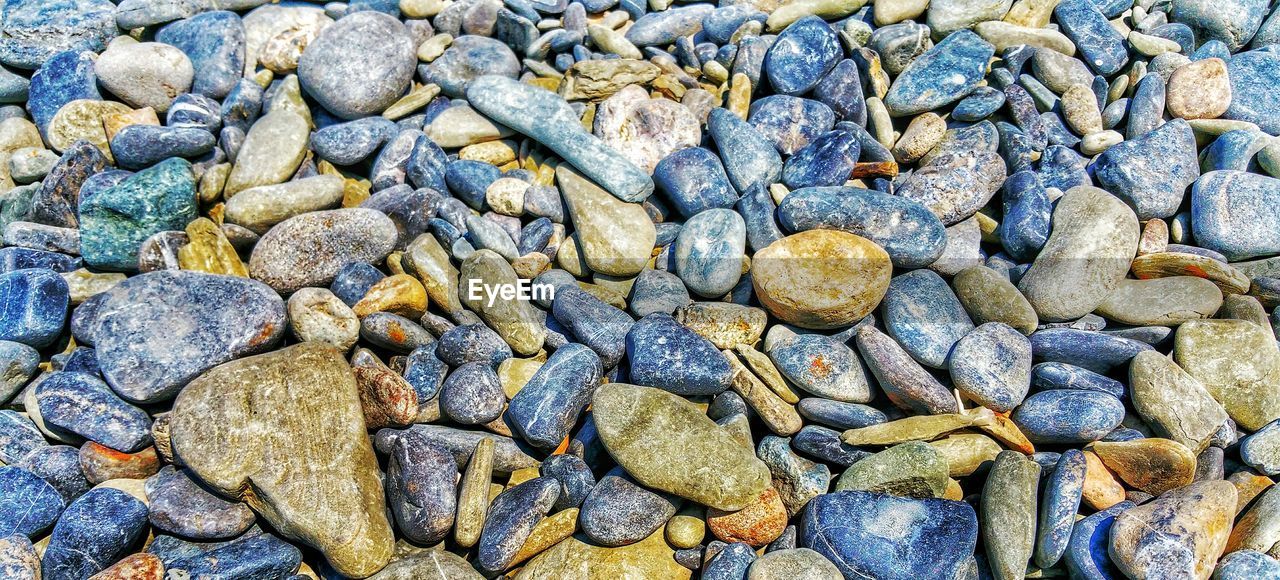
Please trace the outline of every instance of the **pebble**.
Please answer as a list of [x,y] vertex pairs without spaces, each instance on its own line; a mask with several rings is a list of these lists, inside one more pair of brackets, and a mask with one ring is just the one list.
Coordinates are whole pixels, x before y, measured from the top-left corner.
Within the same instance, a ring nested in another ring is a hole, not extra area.
[[196,217],[195,184],[189,163],[179,158],[171,158],[127,177],[114,186],[99,192],[80,203],[81,251],[88,265],[104,269],[128,272],[138,270],[138,246],[149,237],[161,231],[181,229]]
[[884,104],[893,116],[909,116],[936,109],[957,101],[973,90],[984,75],[987,62],[994,53],[996,49],[971,31],[962,30],[950,35],[916,59],[895,79],[888,93],[884,98]]
[[394,224],[384,213],[369,209],[349,208],[306,213],[285,220],[270,229],[255,246],[248,264],[250,276],[269,285],[278,292],[288,294],[304,287],[328,285],[343,265],[353,262],[378,263],[393,250],[397,235]]
[[146,485],[149,513],[148,519],[157,529],[195,539],[212,540],[232,538],[246,531],[255,521],[254,513],[244,503],[228,501],[206,490],[188,471],[166,466],[148,480]]
[[32,347],[42,348],[50,345],[58,336],[66,319],[69,300],[69,288],[65,281],[52,270],[45,268],[23,268],[0,274],[0,294],[6,297],[0,312],[0,339]]
[[1222,406],[1233,420],[1246,430],[1256,430],[1279,417],[1272,402],[1280,396],[1280,392],[1269,379],[1280,363],[1270,337],[1259,327],[1250,322],[1234,320],[1187,321],[1175,331],[1173,355],[1175,362],[1201,383]]
[[[1223,481],[1205,481],[1172,490],[1145,504],[1128,509],[1116,515],[1111,527],[1109,552],[1119,571],[1131,577],[1148,577],[1152,575],[1183,575],[1191,577],[1208,577],[1226,545],[1237,495],[1233,486]],[[1160,537],[1160,541],[1143,540],[1154,535]]]
[[[810,230],[782,238],[757,252],[752,263],[752,284],[762,304],[769,312],[783,321],[797,326],[820,329],[846,326],[861,319],[872,311],[887,292],[892,268],[888,254],[872,241],[854,234],[830,230]],[[822,261],[803,259],[808,256],[825,256]]]
[[195,75],[194,65],[184,52],[173,46],[158,42],[125,43],[113,42],[99,57],[94,65],[94,71],[101,86],[130,106],[136,108],[150,107],[158,113],[166,113],[174,98],[190,89]]
[[329,111],[343,118],[350,119],[380,113],[397,100],[411,82],[416,62],[416,46],[408,30],[394,17],[372,11],[360,11],[323,29],[306,47],[298,61],[298,77],[304,89]]

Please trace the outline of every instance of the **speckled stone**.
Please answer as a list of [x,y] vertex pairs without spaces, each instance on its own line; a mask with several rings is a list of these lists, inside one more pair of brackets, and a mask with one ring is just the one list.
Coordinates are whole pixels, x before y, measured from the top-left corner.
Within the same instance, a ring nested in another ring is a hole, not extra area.
[[1173,276],[1146,280],[1123,279],[1106,301],[1099,305],[1095,312],[1117,322],[1138,326],[1156,325],[1175,326],[1187,321],[1211,317],[1222,306],[1222,293],[1215,284],[1206,279],[1190,276]]
[[651,99],[646,91],[638,85],[628,85],[597,105],[592,131],[607,145],[617,150],[636,166],[651,174],[658,162],[678,150],[696,146],[701,142],[702,135],[699,121],[687,107],[667,99]]
[[257,186],[283,183],[296,171],[305,156],[309,131],[308,120],[290,110],[278,110],[265,115],[252,124],[235,157],[235,163],[225,183],[223,193],[228,198],[246,189]]
[[1022,577],[1033,552],[1036,535],[1038,483],[1041,469],[1037,463],[1015,451],[1007,450],[1001,452],[994,461],[983,488],[981,499],[981,520],[984,544],[993,575],[997,579],[1010,580]]
[[146,533],[148,508],[144,503],[124,492],[115,489],[99,488],[90,491],[69,505],[55,527],[41,559],[41,570],[44,578],[86,578],[105,569],[108,564],[126,555],[133,547],[134,542]]
[[904,180],[896,194],[921,204],[928,208],[948,227],[970,217],[988,202],[1000,188],[1005,178],[1006,169],[1004,161],[993,148],[978,146],[970,150],[959,150],[941,145],[931,151],[931,157],[924,158],[919,169]]
[[1173,116],[1185,119],[1206,119],[1217,118],[1227,111],[1232,99],[1231,87],[1226,62],[1218,58],[1208,58],[1180,66],[1170,75],[1168,81],[1166,105]]
[[89,374],[76,372],[58,372],[50,374],[40,381],[34,392],[42,420],[47,427],[65,431],[126,453],[136,452],[151,442],[150,419],[144,411],[120,399],[104,382]]
[[[529,302],[518,300],[486,300],[482,298],[473,300],[471,295],[460,292],[463,303],[485,320],[508,344],[517,356],[527,356],[538,352],[546,338],[547,331],[545,325],[535,317],[534,308]],[[459,283],[462,288],[470,288],[471,284],[512,285],[517,283],[516,274],[506,260],[490,250],[479,250],[464,260],[460,268]],[[570,292],[556,291],[556,302]]]
[[114,16],[115,6],[107,0],[78,0],[52,4],[38,0],[18,0],[8,3],[4,9],[3,23],[0,27],[0,51],[4,56],[0,61],[7,65],[25,69],[37,69],[56,54],[66,51],[101,51],[118,33]]
[[608,473],[593,487],[582,503],[579,522],[586,537],[598,545],[616,547],[637,543],[661,528],[678,510],[680,499],[651,491],[638,485],[619,468]]
[[1044,489],[1044,499],[1040,505],[1033,564],[1042,568],[1048,568],[1058,563],[1068,549],[1081,500],[1086,470],[1085,456],[1078,450],[1071,449],[1062,453],[1052,471],[1046,476],[1047,482]]
[[747,230],[741,214],[727,209],[710,209],[693,216],[685,222],[674,244],[673,251],[676,273],[693,293],[706,297],[719,297],[727,293],[737,284],[742,272],[742,262],[745,256]]
[[1280,193],[1280,180],[1262,175],[1231,170],[1208,172],[1196,181],[1191,193],[1192,225],[1196,233],[1197,245],[1219,252],[1232,261],[1280,253],[1280,237],[1274,236],[1272,227],[1280,218],[1280,214],[1272,213],[1272,206],[1265,201]]
[[945,39],[913,61],[894,81],[888,93],[884,98],[884,104],[893,116],[909,116],[940,108],[961,99],[974,89],[985,74],[988,61],[995,51],[994,47],[969,30],[960,30]]
[[1239,320],[1206,320],[1187,322],[1180,326],[1174,336],[1174,360],[1193,377],[1200,381],[1208,391],[1244,430],[1256,430],[1280,416],[1280,388],[1276,387],[1275,373],[1280,372],[1280,350],[1275,349],[1271,335],[1253,323]]
[[1129,577],[1177,576],[1207,578],[1225,547],[1236,505],[1237,494],[1234,486],[1224,481],[1204,481],[1170,491],[1147,503],[1127,510],[1117,515],[1110,531],[1109,554],[1120,571]]
[[1065,0],[1057,5],[1053,13],[1064,32],[1076,45],[1089,67],[1101,75],[1112,75],[1128,63],[1128,53],[1124,37],[1108,23],[1107,17],[1089,0]]
[[1139,220],[1170,217],[1181,207],[1187,187],[1196,182],[1200,175],[1194,135],[1189,125],[1181,120],[1172,120],[1136,139],[1132,139],[1108,148],[1095,163],[1095,173],[1100,184],[1126,202],[1134,209]]
[[1200,43],[1213,40],[1222,42],[1227,50],[1234,52],[1240,50],[1253,36],[1261,25],[1265,11],[1265,5],[1257,0],[1237,0],[1220,4],[1199,0],[1179,0],[1173,3],[1169,19],[1189,25]]
[[243,503],[229,501],[210,492],[186,470],[179,470],[167,465],[148,480],[146,486],[149,510],[149,522],[158,529],[190,538],[206,540],[233,538],[247,530],[255,520],[255,514]]
[[763,62],[764,72],[774,89],[781,94],[796,95],[805,93],[818,83],[825,74],[833,68],[843,54],[836,34],[824,20],[816,16],[809,16],[795,21],[779,34],[777,39],[766,53]]
[[907,199],[870,190],[850,187],[813,187],[794,190],[784,198],[778,209],[779,220],[782,226],[793,232],[821,229],[834,229],[862,236],[881,246],[888,254],[895,267],[912,268],[927,265],[938,259],[945,248],[946,234],[941,221],[923,205]]
[[383,212],[359,208],[350,208],[308,213],[290,218],[278,224],[264,235],[255,247],[249,262],[250,276],[266,283],[278,292],[287,294],[308,286],[326,286],[344,264],[354,262],[377,263],[390,253],[397,239],[395,224]]
[[899,444],[874,454],[853,464],[840,476],[835,485],[835,491],[863,490],[902,497],[921,498],[933,498],[942,497],[948,482],[948,465],[946,459],[933,447],[926,443],[917,441]]
[[55,272],[46,268],[23,268],[0,274],[0,294],[6,297],[0,309],[0,339],[39,348],[47,347],[57,339],[66,322],[69,302],[69,289],[67,283]]
[[1232,102],[1222,119],[1246,121],[1257,124],[1262,130],[1270,133],[1280,131],[1280,97],[1267,89],[1280,80],[1280,56],[1268,51],[1250,51],[1231,58],[1228,64],[1228,75],[1231,82]]
[[492,502],[482,531],[478,547],[476,563],[480,570],[490,573],[496,573],[506,569],[512,562],[540,519],[547,514],[558,496],[559,484],[554,478],[538,477],[509,488],[501,493]]
[[0,505],[3,509],[0,516],[0,534],[6,537],[16,534],[25,537],[38,537],[56,523],[65,506],[65,501],[56,489],[42,478],[27,470],[12,466],[0,467]]
[[196,217],[195,182],[188,162],[179,158],[172,158],[127,177],[116,185],[82,200],[79,205],[82,253],[87,263],[98,268],[121,271],[135,271],[138,267],[138,247],[145,239],[158,232],[169,230],[181,230]]
[[881,315],[888,333],[914,358],[922,364],[936,368],[944,368],[955,343],[975,327],[955,294],[939,275],[929,270],[917,270],[895,277],[891,282],[881,306]]
[[626,339],[627,357],[630,363],[630,378],[635,384],[660,388],[681,395],[715,395],[729,388],[732,368],[711,342],[664,314],[653,314],[638,321],[628,333]]
[[522,580],[552,580],[572,575],[588,580],[607,580],[630,574],[637,574],[643,577],[670,578],[677,580],[687,580],[691,575],[691,571],[677,563],[672,549],[663,538],[661,529],[640,542],[619,548],[608,548],[594,545],[576,537],[569,537],[530,560],[517,575]]
[[363,11],[341,19],[327,27],[307,46],[298,62],[298,75],[304,89],[324,107],[338,116],[349,119],[380,113],[398,99],[410,84],[416,63],[416,47],[408,30],[394,17],[370,11]]
[[195,72],[191,88],[193,92],[220,100],[232,91],[237,81],[244,75],[246,55],[245,37],[246,31],[240,17],[230,11],[212,11],[196,15],[167,25],[156,33],[156,40],[182,50],[191,61]]
[[888,288],[892,267],[888,254],[874,242],[853,234],[829,230],[811,230],[783,238],[756,252],[753,260],[752,283],[760,302],[775,316],[785,322],[808,328],[833,328],[851,325],[871,312],[881,300]]
[[1228,419],[1225,410],[1211,396],[1201,383],[1167,358],[1154,351],[1140,353],[1133,360],[1129,369],[1133,406],[1158,435],[1177,441],[1196,452],[1203,449],[1214,435]]
[[1044,391],[1032,394],[1014,411],[1011,418],[1033,443],[1049,444],[1060,443],[1083,443],[1099,440],[1119,425],[1124,416],[1124,407],[1120,400],[1108,394],[1096,391],[1063,389]]
[[115,42],[100,54],[95,64],[95,72],[102,87],[134,108],[152,107],[157,113],[165,113],[176,96],[190,90],[195,72],[191,61],[179,48],[159,42],[121,43]]
[[868,382],[864,368],[856,354],[848,346],[837,340],[820,334],[802,334],[777,344],[770,345],[768,355],[780,372],[799,388],[816,395],[837,401],[863,403],[868,402],[874,395],[872,387]]
[[758,129],[726,109],[716,108],[711,111],[707,122],[708,132],[721,153],[721,158],[731,183],[740,192],[750,191],[756,188],[766,188],[780,178],[783,167],[782,160],[777,150]]
[[949,369],[953,380],[962,394],[980,404],[998,412],[1008,412],[1020,404],[1030,386],[1031,364],[1031,345],[1029,340],[1015,329],[998,321],[980,325],[957,342],[949,362]]

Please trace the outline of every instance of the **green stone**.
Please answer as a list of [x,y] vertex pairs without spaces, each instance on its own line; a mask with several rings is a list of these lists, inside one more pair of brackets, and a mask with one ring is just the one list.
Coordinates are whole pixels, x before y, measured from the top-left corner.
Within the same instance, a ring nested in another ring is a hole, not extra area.
[[127,178],[115,186],[83,200],[80,205],[81,254],[89,265],[106,270],[131,271],[138,269],[138,248],[147,238],[162,231],[181,230],[197,217],[195,190],[196,183],[189,163],[181,158],[170,158]]
[[928,443],[917,441],[897,445],[858,461],[851,466],[841,475],[836,484],[836,491],[870,491],[911,498],[938,498],[943,496],[947,487],[949,468],[945,458]]

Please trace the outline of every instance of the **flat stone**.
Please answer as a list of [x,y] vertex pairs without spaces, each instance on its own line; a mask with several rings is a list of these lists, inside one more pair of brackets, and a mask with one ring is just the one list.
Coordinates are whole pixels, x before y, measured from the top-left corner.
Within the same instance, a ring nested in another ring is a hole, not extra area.
[[[702,140],[700,124],[692,112],[685,106],[667,99],[651,99],[646,91],[637,85],[629,85],[602,102],[597,107],[593,125],[593,133],[607,144],[620,152],[636,166],[652,174],[658,162],[680,149],[697,146]],[[608,61],[585,61],[590,62],[612,62]]]
[[341,19],[326,28],[307,46],[298,62],[298,77],[304,89],[326,109],[341,117],[350,119],[380,113],[397,100],[410,85],[416,65],[416,47],[409,32],[396,18],[373,11],[362,11]]
[[1183,445],[1172,440],[1156,438],[1144,438],[1127,441],[1100,441],[1090,446],[1090,450],[1100,458],[1106,467],[1131,486],[1156,496],[1169,490],[1190,484],[1194,478],[1196,461],[1195,453]]
[[1109,552],[1119,571],[1130,577],[1147,577],[1165,575],[1178,575],[1201,578],[1208,577],[1225,547],[1235,511],[1237,495],[1234,486],[1224,481],[1203,481],[1170,491],[1145,504],[1126,510],[1117,515],[1110,531]]
[[579,520],[583,533],[596,544],[611,547],[626,546],[643,540],[662,527],[676,512],[681,501],[677,498],[648,490],[634,482],[620,469],[615,469],[601,478],[582,502]]
[[940,498],[945,491],[948,479],[948,465],[945,458],[929,444],[916,441],[894,446],[856,462],[845,471],[836,482],[835,491],[861,490],[887,494],[901,497],[922,498]]
[[878,245],[857,235],[831,230],[811,230],[783,238],[756,252],[753,261],[752,284],[762,304],[775,316],[787,323],[814,329],[834,328],[851,325],[873,311],[887,291],[892,268],[888,254]]
[[1280,422],[1273,421],[1258,431],[1241,440],[1240,449],[1242,460],[1260,473],[1270,476],[1280,474],[1280,430]]
[[506,569],[513,561],[518,552],[530,535],[538,522],[551,508],[557,497],[559,489],[558,483],[553,478],[539,477],[508,488],[496,497],[490,507],[478,545],[476,563],[480,570],[493,574]]
[[1084,443],[1101,439],[1118,426],[1124,417],[1124,407],[1120,400],[1108,394],[1096,391],[1067,389],[1043,391],[1030,396],[1014,412],[1011,418],[1033,443],[1047,444],[1060,443]]
[[95,64],[95,71],[101,86],[134,108],[152,107],[158,113],[166,113],[174,98],[190,89],[195,73],[191,60],[179,49],[170,45],[157,42],[114,43],[100,54]]
[[235,163],[223,189],[224,196],[229,198],[248,188],[282,183],[295,173],[305,155],[310,130],[306,118],[287,110],[282,110],[269,113],[257,120],[249,130],[235,157]]
[[883,102],[891,114],[898,117],[915,115],[942,107],[961,99],[974,89],[985,74],[988,61],[994,53],[994,47],[971,31],[962,30],[950,35],[913,61],[895,80]]
[[1095,312],[1111,320],[1136,326],[1160,325],[1165,326],[1175,326],[1188,321],[1209,318],[1222,306],[1222,292],[1211,281],[1186,275],[1146,280],[1123,279],[1106,301],[1099,305]]
[[127,403],[118,397],[104,382],[89,374],[74,372],[55,372],[44,377],[33,391],[42,420],[46,426],[76,435],[125,453],[136,452],[151,442],[150,420],[145,411]]
[[1154,351],[1140,353],[1133,360],[1129,370],[1133,405],[1138,412],[1157,434],[1182,444],[1196,453],[1201,451],[1228,420],[1226,412],[1201,383],[1167,358]]
[[1273,213],[1269,204],[1265,201],[1280,193],[1280,179],[1234,170],[1208,172],[1197,180],[1192,190],[1192,223],[1197,235],[1196,242],[1202,247],[1219,252],[1234,261],[1280,253],[1280,238],[1272,235],[1271,224],[1279,223],[1280,215]]
[[864,237],[881,246],[889,255],[895,266],[905,268],[919,267],[932,263],[941,256],[946,244],[946,233],[941,221],[924,206],[911,200],[870,190],[850,187],[813,187],[794,190],[784,198],[778,209],[779,220],[782,226],[793,232],[821,229],[833,229]]
[[614,276],[632,276],[640,272],[649,259],[656,240],[656,230],[641,205],[621,201],[567,166],[562,166],[556,169],[557,180],[565,200],[568,215],[576,230],[580,250],[586,263],[593,271]]
[[1008,279],[990,268],[983,266],[976,266],[965,269],[954,276],[953,285],[955,293],[974,323],[981,324],[992,322],[1002,322],[1026,334],[1034,332],[1038,323],[1037,315],[1029,302]]
[[[464,296],[463,303],[488,323],[508,344],[517,355],[526,356],[534,354],[541,348],[547,333],[546,327],[536,317],[533,306],[528,302],[517,300],[470,300],[471,296]],[[462,287],[469,287],[473,284],[487,285],[492,288],[501,285],[516,285],[517,279],[516,274],[506,260],[490,250],[478,250],[463,262],[460,269],[459,281]],[[557,297],[562,296],[567,292],[557,292]]]
[[782,159],[777,150],[756,127],[726,109],[716,108],[711,111],[707,123],[708,132],[716,144],[730,181],[739,192],[747,192],[759,187],[766,187],[779,180],[783,169]]
[[984,543],[994,578],[1013,579],[1023,576],[1034,549],[1037,517],[1037,498],[1040,469],[1038,463],[1015,451],[1007,450],[1001,452],[994,461],[983,488],[981,499],[981,520]]
[[59,52],[102,51],[110,40],[118,34],[114,14],[116,7],[108,0],[76,0],[66,3],[50,4],[36,0],[20,0],[6,4],[1,32],[0,50],[5,56],[0,61],[7,65],[27,69],[37,69]]
[[[355,379],[339,352],[326,345],[305,342],[286,349],[220,365],[188,384],[174,404],[170,433],[175,451],[201,480],[223,495],[241,498],[283,533],[319,549],[338,572],[363,577],[383,567],[392,555],[392,531],[387,519],[375,456],[366,436]],[[319,423],[306,410],[324,410],[323,430],[310,429]],[[284,470],[296,475],[284,481],[274,477]],[[289,414],[263,411],[282,408],[293,409]],[[249,486],[258,492],[244,495]]]
[[266,283],[278,292],[288,294],[307,286],[327,286],[342,266],[352,262],[377,263],[393,250],[397,237],[396,225],[383,213],[375,210],[359,208],[349,208],[307,213],[290,218],[271,228],[258,242],[249,260],[249,271],[251,276]]
[[57,522],[65,506],[65,501],[56,489],[43,479],[30,471],[13,466],[0,467],[0,490],[4,491],[0,505],[4,510],[0,520],[0,532],[6,537],[17,535],[27,538],[37,537],[50,528]]
[[134,542],[145,535],[148,509],[144,503],[124,492],[115,489],[102,488],[89,491],[70,505],[55,527],[43,554],[40,567],[44,578],[86,578],[105,569],[109,563],[124,557],[134,547]]
[[55,271],[44,268],[23,268],[0,274],[0,294],[6,297],[0,309],[0,339],[33,347],[42,348],[51,344],[58,338],[67,319],[67,308],[69,304],[69,286]]
[[247,530],[255,521],[255,514],[243,503],[229,501],[209,491],[186,470],[179,470],[167,465],[148,480],[146,486],[149,511],[149,520],[153,526],[164,531],[195,539],[210,540],[233,538]]
[[1025,397],[1030,385],[1032,362],[1031,343],[1021,333],[1005,324],[995,322],[982,324],[959,340],[955,345],[948,366],[953,381],[962,394],[979,404],[998,412],[1008,412],[1020,404]]
[[932,151],[936,154],[923,160],[919,169],[903,181],[896,194],[925,206],[931,211],[947,226],[952,226],[970,217],[988,202],[1003,183],[1006,171],[1003,159],[992,149],[983,148],[961,151],[951,151],[940,146]]
[[1114,193],[1134,209],[1139,220],[1171,217],[1182,205],[1186,190],[1200,176],[1194,136],[1190,126],[1180,120],[1174,120],[1160,126],[1136,139],[1132,139],[1108,148],[1095,162],[1095,170],[1099,183],[1109,191]]
[[1244,430],[1256,430],[1279,417],[1280,390],[1274,377],[1280,370],[1280,351],[1274,347],[1272,338],[1261,328],[1250,322],[1235,320],[1207,320],[1187,322],[1180,326],[1174,336],[1174,360],[1193,377],[1198,380],[1223,407],[1235,422]]

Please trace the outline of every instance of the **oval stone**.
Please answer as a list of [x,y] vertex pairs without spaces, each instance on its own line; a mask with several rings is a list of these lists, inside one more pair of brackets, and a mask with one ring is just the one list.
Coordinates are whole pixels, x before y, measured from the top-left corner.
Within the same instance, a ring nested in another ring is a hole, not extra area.
[[794,190],[785,197],[778,207],[778,218],[781,225],[789,231],[796,232],[818,229],[833,229],[864,237],[879,245],[887,252],[895,267],[904,268],[918,268],[932,263],[942,255],[946,245],[946,231],[941,221],[926,207],[909,199],[866,189],[851,187],[813,187]]
[[303,287],[314,286],[325,287],[332,281],[342,267],[353,262],[378,263],[394,249],[398,236],[394,222],[383,213],[375,210],[359,208],[349,208],[307,213],[290,218],[274,226],[259,240],[249,260],[249,274],[282,294],[289,294]]
[[343,118],[351,119],[380,113],[398,99],[410,85],[417,61],[415,44],[409,31],[398,19],[376,11],[361,11],[339,20],[325,28],[304,50],[298,64],[298,77],[304,90],[328,110]]
[[756,252],[753,260],[752,283],[760,303],[781,321],[806,328],[825,329],[851,325],[873,311],[887,292],[892,271],[892,262],[884,249],[868,239],[849,233],[830,230],[812,230],[785,237]]

